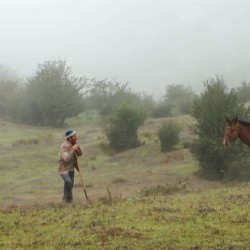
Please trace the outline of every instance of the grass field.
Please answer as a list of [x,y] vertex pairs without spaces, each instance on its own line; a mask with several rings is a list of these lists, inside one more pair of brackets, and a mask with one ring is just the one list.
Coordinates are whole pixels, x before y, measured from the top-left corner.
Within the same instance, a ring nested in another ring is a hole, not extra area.
[[173,152],[167,153],[160,152],[160,144],[157,138],[156,134],[162,119],[155,119],[147,120],[145,124],[139,131],[140,140],[143,142],[143,146],[117,154],[103,147],[106,142],[98,123],[98,117],[89,117],[83,116],[68,121],[68,128],[75,128],[78,132],[78,142],[84,149],[84,157],[79,161],[84,176],[84,180],[90,201],[86,200],[80,183],[80,179],[76,172],[73,204],[65,205],[61,203],[63,182],[57,174],[56,169],[59,148],[64,139],[65,129],[43,128],[23,126],[1,122],[0,136],[1,140],[0,169],[1,173],[0,194],[1,205],[0,214],[0,249],[249,249],[250,241],[250,186],[247,182],[242,184],[213,182],[202,179],[195,175],[198,165],[187,148],[183,148],[182,143],[192,139],[188,126],[194,121],[188,116],[182,116],[173,118],[183,125],[180,143]]

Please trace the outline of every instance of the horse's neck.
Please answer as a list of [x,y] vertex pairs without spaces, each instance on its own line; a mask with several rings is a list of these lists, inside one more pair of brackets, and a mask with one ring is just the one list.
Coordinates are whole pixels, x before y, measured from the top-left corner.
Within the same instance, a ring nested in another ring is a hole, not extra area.
[[250,127],[244,126],[240,124],[239,127],[240,131],[239,129],[239,137],[250,149]]

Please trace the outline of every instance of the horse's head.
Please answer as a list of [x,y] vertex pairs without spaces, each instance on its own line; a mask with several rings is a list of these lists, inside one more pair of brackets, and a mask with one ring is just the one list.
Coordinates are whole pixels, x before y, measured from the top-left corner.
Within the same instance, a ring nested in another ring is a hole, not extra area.
[[237,117],[231,120],[229,120],[226,116],[226,122],[225,133],[223,143],[225,147],[231,142],[235,141],[239,135],[239,132],[238,119]]

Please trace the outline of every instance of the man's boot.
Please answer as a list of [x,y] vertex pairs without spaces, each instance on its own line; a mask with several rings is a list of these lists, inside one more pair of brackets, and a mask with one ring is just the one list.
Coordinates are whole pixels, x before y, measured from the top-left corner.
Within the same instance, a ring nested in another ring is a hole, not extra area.
[[72,194],[68,193],[65,193],[63,197],[63,202],[69,203],[73,201],[73,197]]
[[68,194],[64,193],[62,201],[65,202],[67,202],[67,195]]
[[73,195],[74,194],[70,193],[68,195],[68,202],[72,202],[73,200]]

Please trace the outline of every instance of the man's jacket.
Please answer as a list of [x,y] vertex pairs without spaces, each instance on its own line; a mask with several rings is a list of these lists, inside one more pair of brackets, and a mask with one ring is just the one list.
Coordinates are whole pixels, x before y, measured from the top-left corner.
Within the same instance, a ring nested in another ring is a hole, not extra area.
[[76,155],[72,148],[73,145],[67,140],[62,143],[58,156],[59,154],[58,169],[58,173],[63,175],[68,174],[69,171],[73,171],[75,166],[76,167],[77,167],[76,162],[76,158],[77,156],[81,156],[82,155],[82,151],[81,147],[77,147],[79,148],[79,152],[78,152],[76,157]]

